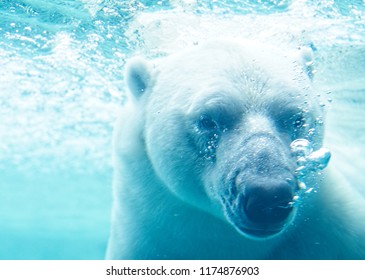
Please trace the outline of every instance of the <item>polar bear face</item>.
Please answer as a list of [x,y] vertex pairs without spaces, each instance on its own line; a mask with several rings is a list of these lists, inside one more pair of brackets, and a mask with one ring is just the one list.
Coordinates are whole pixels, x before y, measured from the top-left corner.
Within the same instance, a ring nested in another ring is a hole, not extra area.
[[192,206],[200,208],[229,222],[242,234],[254,238],[267,238],[282,232],[294,217],[296,211],[293,201],[298,188],[295,172],[296,160],[290,151],[290,144],[294,139],[305,138],[312,142],[315,147],[320,147],[322,142],[322,122],[318,121],[322,113],[316,96],[311,92],[308,63],[304,65],[308,55],[307,51],[298,56],[283,54],[277,49],[248,42],[216,41],[200,47],[153,62],[147,62],[141,59],[134,59],[127,65],[126,80],[136,107],[144,117],[141,133],[147,157],[166,190]]

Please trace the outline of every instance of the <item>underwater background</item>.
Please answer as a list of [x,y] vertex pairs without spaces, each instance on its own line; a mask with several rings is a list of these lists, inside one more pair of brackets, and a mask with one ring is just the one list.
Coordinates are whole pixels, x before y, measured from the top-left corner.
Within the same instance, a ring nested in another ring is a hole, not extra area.
[[[112,172],[112,149],[111,144],[113,125],[125,101],[123,70],[126,60],[136,54],[151,58],[160,57],[219,36],[255,39],[291,49],[309,45],[315,53],[315,84],[331,119],[329,126],[335,126],[341,136],[342,147],[351,161],[348,168],[354,173],[365,168],[365,129],[365,4],[364,0],[331,0],[325,1],[303,0],[163,0],[159,1],[75,0],[0,0],[0,259],[104,259],[110,224]],[[354,174],[354,186],[365,196],[364,178]]]

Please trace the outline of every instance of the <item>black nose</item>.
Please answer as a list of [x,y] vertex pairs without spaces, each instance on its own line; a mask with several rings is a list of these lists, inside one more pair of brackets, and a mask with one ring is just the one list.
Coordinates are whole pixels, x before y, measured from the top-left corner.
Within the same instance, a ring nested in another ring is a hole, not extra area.
[[292,210],[291,201],[292,203],[294,189],[292,185],[286,181],[282,180],[273,181],[269,179],[264,179],[250,183],[246,187],[243,205],[243,210],[250,221],[255,223],[264,224],[273,224],[283,222],[289,215]]

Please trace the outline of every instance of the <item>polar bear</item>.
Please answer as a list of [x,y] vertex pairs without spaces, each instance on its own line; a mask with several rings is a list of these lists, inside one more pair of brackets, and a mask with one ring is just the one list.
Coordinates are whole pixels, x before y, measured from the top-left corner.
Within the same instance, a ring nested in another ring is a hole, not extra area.
[[[107,252],[108,259],[365,259],[365,229],[364,200],[341,174],[341,160],[334,155],[327,170],[307,174],[305,181],[298,181],[298,160],[289,147],[297,139],[307,140],[314,152],[322,148],[324,135],[324,114],[318,97],[311,87],[311,52],[304,48],[290,54],[280,49],[255,42],[230,40],[216,40],[155,61],[135,58],[127,63],[125,78],[129,91],[129,101],[123,109],[116,125],[114,137],[114,168],[112,226]],[[306,192],[300,184],[305,184]]]

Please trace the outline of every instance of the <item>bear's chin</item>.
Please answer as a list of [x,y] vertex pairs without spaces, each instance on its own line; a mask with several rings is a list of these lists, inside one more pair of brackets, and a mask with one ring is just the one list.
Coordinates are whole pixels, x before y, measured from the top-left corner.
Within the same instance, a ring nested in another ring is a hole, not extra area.
[[287,217],[281,220],[274,223],[269,221],[265,223],[255,223],[251,221],[240,211],[235,211],[233,205],[227,205],[227,203],[223,203],[225,216],[228,221],[238,232],[240,234],[248,238],[253,239],[260,240],[278,237],[284,232],[294,219],[296,212],[296,207],[291,207],[290,212]]

